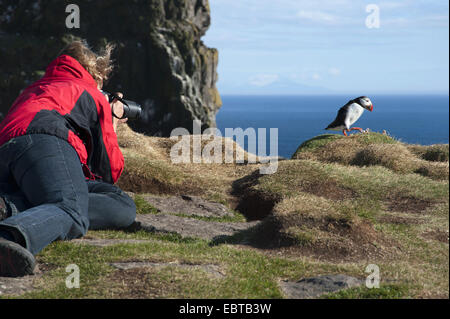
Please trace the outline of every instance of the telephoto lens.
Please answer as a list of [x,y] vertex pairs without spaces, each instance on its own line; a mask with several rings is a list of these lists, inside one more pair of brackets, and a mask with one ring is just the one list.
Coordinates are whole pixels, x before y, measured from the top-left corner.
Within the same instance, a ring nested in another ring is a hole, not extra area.
[[122,117],[123,118],[135,119],[139,119],[141,117],[142,109],[140,105],[133,101],[125,100],[123,100],[122,103],[123,103],[124,113]]
[[103,93],[107,95],[110,103],[115,99],[119,100],[118,101],[122,102],[124,111],[123,116],[119,118],[113,112],[113,116],[117,117],[115,118],[123,119],[127,118],[132,120],[141,118],[142,110],[141,105],[133,101],[127,100],[125,100],[115,94],[113,94],[106,92],[102,91]]

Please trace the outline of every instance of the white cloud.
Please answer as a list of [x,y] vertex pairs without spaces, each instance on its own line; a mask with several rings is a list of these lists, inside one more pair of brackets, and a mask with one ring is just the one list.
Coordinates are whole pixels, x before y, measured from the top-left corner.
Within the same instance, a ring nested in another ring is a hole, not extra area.
[[308,77],[306,73],[304,72],[300,72],[302,73],[294,74],[290,74],[289,77],[290,80],[296,83],[302,83],[307,80],[308,80]]
[[328,71],[330,75],[337,76],[341,74],[341,70],[340,69],[335,67],[330,67]]
[[275,74],[258,74],[251,77],[250,76],[249,83],[254,86],[263,87],[269,85],[278,81],[279,79],[279,75]]
[[384,9],[389,10],[393,10],[401,8],[404,8],[410,5],[410,3],[408,2],[399,2],[387,1],[385,2],[381,2],[377,5],[383,10]]
[[323,11],[310,11],[302,10],[297,13],[297,15],[300,19],[304,19],[309,20],[313,22],[319,23],[334,24],[338,22],[338,17],[334,15],[327,13]]
[[288,77],[291,81],[295,83],[302,84],[311,82],[311,80],[315,81],[322,80],[322,75],[320,74],[324,73],[324,70],[318,70],[306,69],[294,74],[290,74]]
[[423,28],[430,27],[448,27],[449,23],[449,15],[430,15],[428,16],[423,16],[419,18],[408,18],[402,17],[386,19],[381,20],[382,25],[393,27],[400,27],[404,28],[409,27],[419,27]]

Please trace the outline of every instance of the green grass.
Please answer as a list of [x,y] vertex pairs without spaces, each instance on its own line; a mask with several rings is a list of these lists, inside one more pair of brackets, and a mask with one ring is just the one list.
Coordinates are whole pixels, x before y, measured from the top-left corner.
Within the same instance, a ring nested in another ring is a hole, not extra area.
[[[139,293],[140,298],[284,298],[277,282],[282,279],[296,281],[300,279],[328,273],[343,273],[361,278],[365,278],[365,264],[351,263],[332,264],[325,261],[319,262],[313,259],[298,257],[269,256],[262,252],[227,244],[211,245],[207,240],[191,239],[183,239],[175,235],[167,234],[152,234],[141,231],[134,233],[118,231],[90,231],[87,236],[95,238],[120,239],[141,239],[149,242],[130,244],[120,244],[104,247],[97,247],[69,242],[55,242],[43,250],[38,256],[40,262],[47,264],[50,268],[38,282],[36,290],[25,294],[20,298],[108,298],[116,296],[127,298],[128,288]],[[377,289],[360,288],[350,289],[327,295],[322,298],[413,298],[420,289],[420,278],[434,272],[437,277],[429,279],[436,286],[446,275],[440,266],[446,259],[440,250],[418,238],[416,228],[409,226],[388,224],[381,227],[383,232],[395,234],[402,241],[410,259],[386,264],[380,263],[380,268],[383,276],[381,288]],[[139,283],[135,283],[136,287],[127,287],[114,280],[117,271],[109,264],[117,261],[137,261],[170,262],[193,264],[216,264],[226,276],[222,278],[210,278],[201,270],[189,270],[170,267],[145,271],[140,274]],[[67,289],[64,281],[68,275],[64,269],[70,264],[77,264],[80,269],[80,289]],[[308,243],[311,239],[311,234],[305,232],[306,236],[299,237]],[[382,283],[385,278],[388,282],[394,278],[398,283],[392,284]],[[436,264],[435,269],[424,268],[424,264]]]
[[[279,279],[297,280],[301,278],[314,276],[325,272],[330,273],[336,272],[363,275],[364,265],[357,266],[353,264],[334,265],[325,263],[319,263],[303,258],[291,259],[293,258],[271,257],[256,251],[244,249],[230,245],[211,246],[208,242],[203,240],[177,241],[172,238],[149,234],[147,238],[152,240],[147,243],[129,244],[120,244],[104,247],[98,247],[68,242],[55,242],[42,251],[38,257],[41,262],[47,264],[50,268],[38,282],[36,290],[22,295],[21,298],[103,298],[115,297],[111,294],[112,289],[119,296],[126,297],[128,289],[139,289],[140,285],[148,290],[141,290],[141,298],[155,297],[164,298],[284,298],[278,285]],[[174,262],[192,264],[216,264],[226,276],[222,278],[210,278],[201,270],[190,270],[168,267],[144,271],[138,282],[132,287],[126,287],[114,280],[117,272],[110,264],[111,262],[130,261]],[[65,270],[68,264],[77,264],[80,269],[80,288],[68,289],[64,283],[69,274]],[[136,235],[120,232],[121,236],[108,232],[90,232],[95,237],[113,237],[143,239],[143,234],[137,233]]]
[[[169,289],[168,295],[159,297],[220,298],[282,298],[275,279],[279,274],[288,272],[301,276],[301,269],[296,262],[267,258],[263,255],[250,251],[243,251],[225,246],[210,247],[207,243],[201,241],[183,242],[177,242],[162,240],[157,240],[147,244],[121,244],[101,248],[62,242],[55,243],[46,248],[39,256],[41,261],[51,265],[54,269],[45,275],[41,284],[42,289],[25,294],[22,298],[101,298],[107,295],[107,288],[106,279],[115,270],[108,264],[112,262],[131,260],[148,260],[162,262],[171,262],[175,260],[185,263],[207,263],[219,265],[227,275],[224,279],[206,280],[203,274],[181,269],[170,270],[164,269],[154,271],[152,280],[161,286],[176,286],[177,289]],[[78,265],[80,269],[80,289],[69,289],[65,287],[65,279],[68,275],[64,268],[70,263]]]
[[285,197],[295,196],[302,191],[301,185],[309,182],[322,183],[331,181],[337,184],[337,186],[348,188],[359,194],[363,198],[366,203],[368,198],[373,202],[385,199],[392,195],[412,196],[422,199],[445,200],[449,194],[448,182],[442,181],[436,181],[420,175],[414,174],[399,174],[380,166],[357,167],[331,163],[320,163],[315,161],[305,160],[294,160],[288,161],[280,162],[277,174],[262,176],[253,188],[261,191],[279,195]]
[[390,285],[382,285],[378,288],[373,288],[361,287],[348,289],[340,291],[335,293],[331,293],[321,297],[323,299],[398,299],[407,298],[409,290],[409,285],[396,285],[392,284]]
[[353,167],[345,167],[335,170],[335,175],[341,184],[350,187],[357,192],[361,194],[365,194],[375,199],[381,199],[386,198],[390,195],[400,194],[406,196],[412,196],[421,199],[444,199],[448,197],[448,182],[435,181],[423,176],[415,174],[398,174],[386,168],[378,166],[371,166],[358,169]]
[[380,201],[376,201],[369,197],[362,197],[362,198],[351,200],[353,201],[348,201],[336,203],[336,210],[340,212],[342,216],[346,216],[349,221],[353,220],[355,216],[374,222],[376,218],[381,212],[381,206]]
[[394,144],[399,142],[392,137],[384,134],[373,132],[370,133],[354,135],[357,137],[357,141],[361,143],[369,145],[370,144]]
[[183,237],[181,235],[173,233],[165,233],[161,232],[151,233],[144,230],[140,230],[136,232],[129,232],[110,230],[102,230],[100,231],[89,231],[87,235],[89,238],[100,239],[111,239],[126,240],[130,239],[135,240],[146,240],[150,242],[157,241],[166,241],[174,243],[183,243],[204,242],[205,240],[197,238]]
[[313,151],[318,148],[322,147],[331,142],[341,138],[344,138],[344,136],[336,134],[324,134],[315,137],[302,143],[298,148],[295,153],[294,152],[293,158],[295,158],[297,153],[304,152]]
[[157,214],[158,212],[158,210],[147,201],[140,195],[135,195],[134,200],[136,207],[136,213],[139,214]]

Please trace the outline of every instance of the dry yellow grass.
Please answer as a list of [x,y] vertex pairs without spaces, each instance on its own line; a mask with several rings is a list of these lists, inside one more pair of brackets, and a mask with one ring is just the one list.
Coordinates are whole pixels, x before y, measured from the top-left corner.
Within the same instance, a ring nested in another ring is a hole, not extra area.
[[[231,164],[256,163],[259,159],[256,155],[248,153],[240,146],[232,140],[228,138],[220,137],[214,139],[210,136],[204,135],[188,135],[189,151],[190,155],[188,158],[191,163],[195,160],[199,160],[198,164],[212,164],[210,163]],[[141,155],[149,156],[153,159],[171,160],[171,150],[182,138],[169,138],[151,137],[135,132],[127,125],[121,125],[117,132],[120,147],[124,149],[136,151]],[[200,158],[194,159],[194,146],[196,143],[199,147],[200,151]],[[211,162],[204,160],[207,158],[201,158],[203,154],[207,155],[215,161]],[[216,148],[218,152],[217,162],[214,157]],[[241,159],[242,162],[236,162],[237,159]]]
[[298,159],[309,159],[331,163],[339,163],[345,165],[366,166],[381,165],[395,172],[404,174],[411,173],[417,173],[437,180],[448,179],[449,175],[449,168],[448,155],[445,157],[445,146],[410,146],[394,140],[389,137],[376,133],[366,133],[362,134],[356,134],[346,138],[342,138],[334,136],[324,136],[324,139],[314,145],[314,143],[299,148],[292,158]]
[[449,144],[435,144],[433,145],[426,145],[428,146],[420,145],[407,145],[408,149],[413,153],[418,156],[428,161],[445,162],[449,161]]
[[[166,138],[149,137],[133,131],[126,125],[122,125],[118,131],[118,138],[126,163],[124,171],[118,183],[125,190],[139,192],[144,192],[160,194],[179,194],[183,193],[196,194],[201,194],[208,198],[216,196],[228,198],[233,181],[246,175],[257,168],[262,164],[248,164],[249,154],[233,141],[226,138],[219,139],[222,152],[221,163],[210,163],[202,161],[193,164],[193,141],[201,136],[189,136],[190,142],[190,154],[189,163],[172,163],[170,154],[172,148],[179,140]],[[233,159],[233,163],[224,163],[226,151],[231,151],[229,158]],[[243,155],[244,163],[235,163],[237,152]],[[199,141],[202,149],[211,141],[205,140]]]

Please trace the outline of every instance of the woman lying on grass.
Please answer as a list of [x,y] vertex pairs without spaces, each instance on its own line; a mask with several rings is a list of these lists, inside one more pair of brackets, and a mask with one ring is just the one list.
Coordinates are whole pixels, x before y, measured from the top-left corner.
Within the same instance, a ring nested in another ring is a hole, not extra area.
[[127,227],[133,223],[136,215],[136,208],[132,199],[114,185],[123,171],[124,159],[120,150],[115,132],[118,125],[127,120],[120,120],[112,116],[112,107],[119,118],[123,113],[123,105],[115,99],[111,104],[100,90],[112,71],[111,53],[114,47],[108,44],[100,55],[92,52],[84,41],[74,41],[49,65],[43,78],[26,88],[16,100],[0,126],[0,276],[21,276],[33,273],[36,264],[34,256],[54,240],[68,240],[81,237],[90,229],[114,229]]

